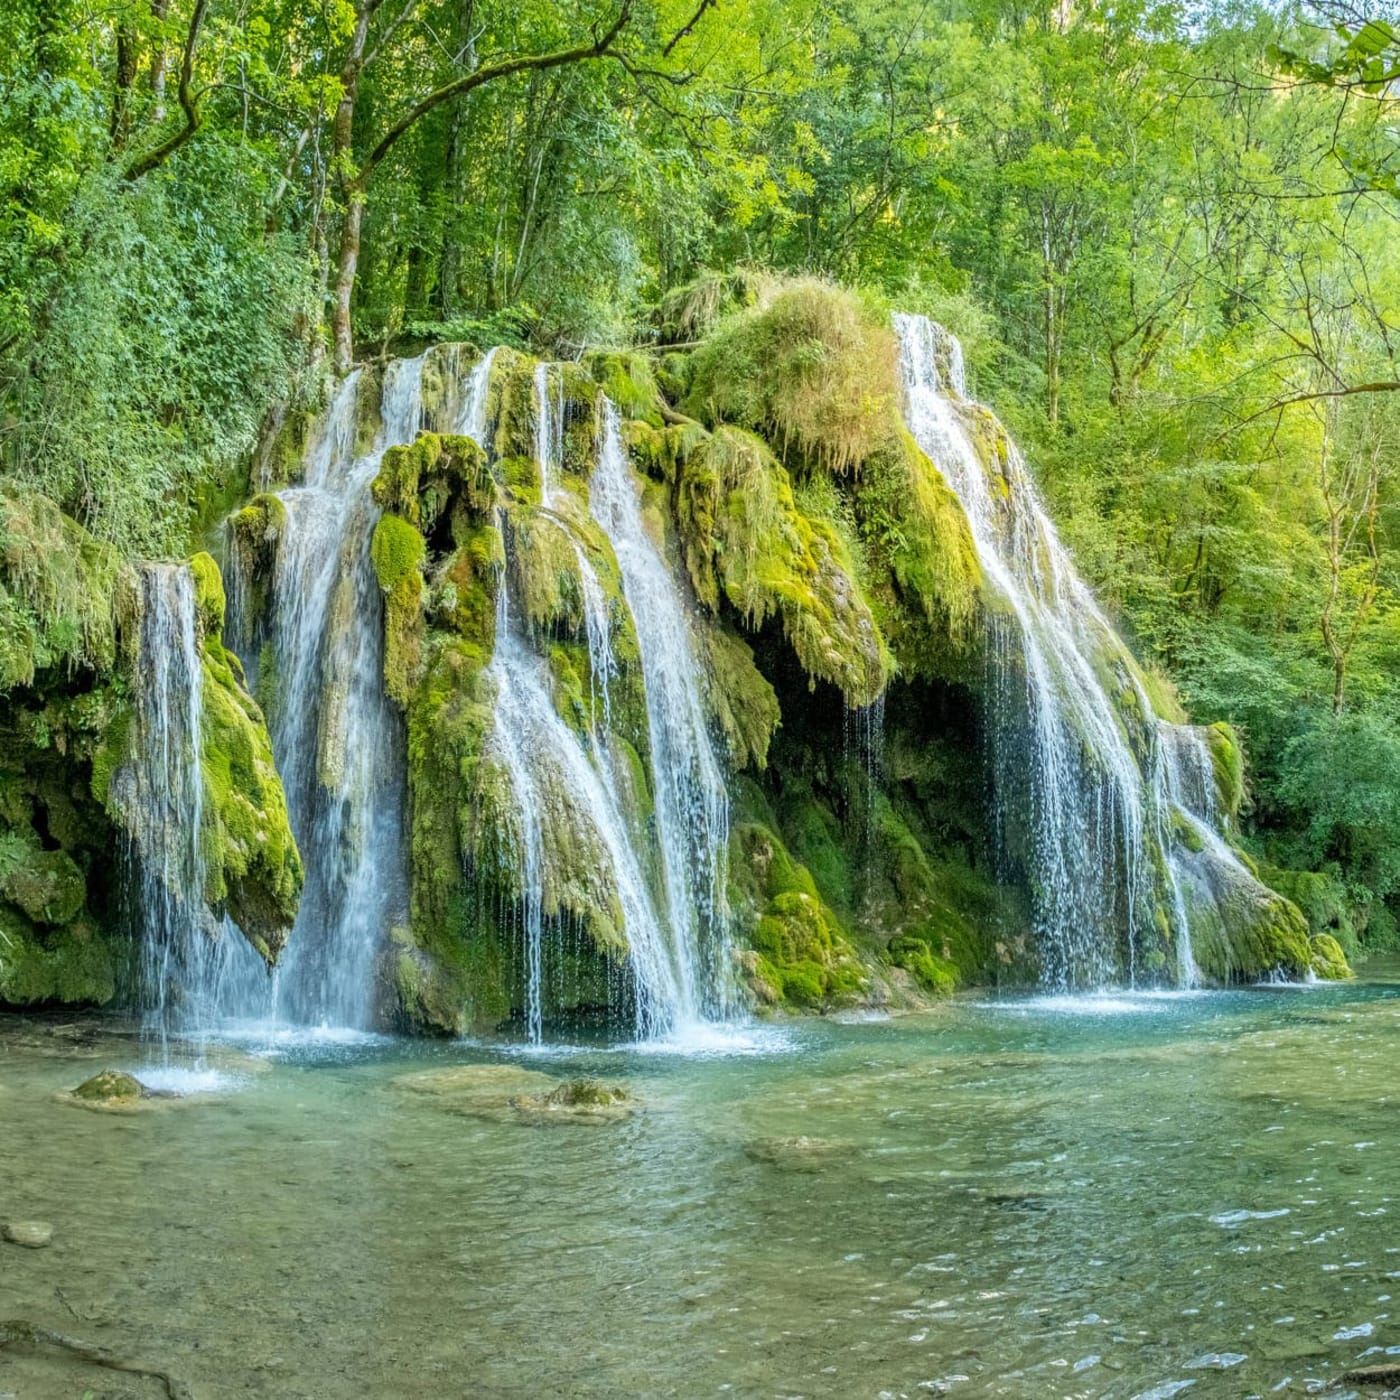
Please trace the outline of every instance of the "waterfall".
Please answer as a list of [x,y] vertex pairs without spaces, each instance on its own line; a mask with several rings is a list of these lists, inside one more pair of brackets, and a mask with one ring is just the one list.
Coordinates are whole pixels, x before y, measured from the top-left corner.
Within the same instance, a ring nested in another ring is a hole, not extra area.
[[[497,691],[496,712],[488,753],[506,769],[514,808],[511,835],[520,880],[527,1033],[534,1044],[542,1041],[547,977],[546,939],[563,937],[559,915],[549,913],[548,865],[550,840],[558,841],[565,826],[573,826],[575,838],[595,839],[620,904],[634,985],[637,1035],[643,1038],[659,1036],[692,1012],[680,984],[613,773],[604,726],[594,724],[587,747],[554,708],[547,669],[512,616],[508,572],[503,570],[497,585],[496,645],[488,671]],[[540,364],[535,370],[535,448],[545,514],[570,537],[578,565],[593,679],[607,714],[606,678],[612,674],[611,623],[606,597],[593,565],[568,520],[569,493],[557,482],[562,465],[563,419],[562,377],[557,366]],[[487,403],[493,351],[483,358],[468,381],[459,429],[484,445],[488,436]]]
[[206,870],[202,844],[204,789],[200,760],[203,694],[203,669],[196,627],[195,587],[191,570],[186,565],[150,564],[141,573],[142,610],[137,646],[136,673],[144,682],[136,689],[132,757],[113,777],[112,796],[128,833],[126,859],[128,894],[141,927],[141,978],[147,1002],[146,1031],[164,1042],[169,1032],[204,1029],[217,1003],[224,962],[230,944],[243,944],[240,937],[229,938],[203,903]]
[[[272,581],[271,653],[277,674],[260,678],[276,694],[270,729],[307,875],[298,918],[270,991],[249,986],[241,1011],[298,1024],[365,1028],[374,1022],[375,965],[391,925],[406,906],[403,821],[404,767],[401,724],[383,688],[382,598],[368,550],[379,512],[368,491],[387,448],[413,441],[422,421],[422,357],[390,363],[384,374],[378,431],[370,451],[356,455],[357,408],[363,375],[358,369],[344,380],[306,453],[303,481],[278,493],[287,513]],[[248,636],[248,623],[239,618],[235,635]]]
[[657,827],[673,963],[681,998],[681,1019],[722,1019],[733,1011],[735,999],[725,893],[728,820],[728,791],[711,743],[685,607],[671,571],[644,524],[637,485],[628,464],[615,405],[602,397],[596,459],[590,489],[591,512],[611,543],[619,565],[625,597],[635,625],[645,687]]
[[[1160,858],[1178,953],[1177,980],[1191,986],[1199,977],[1191,950],[1185,860],[1171,827],[1176,820],[1196,831],[1228,878],[1250,878],[1218,832],[1209,752],[1201,732],[1156,718],[1132,658],[1072,564],[1015,445],[993,432],[994,420],[967,400],[960,344],[924,317],[899,315],[895,317],[908,428],[961,501],[990,591],[988,725],[993,756],[996,824],[1004,843],[1022,850],[1045,983],[1060,990],[1099,986],[1118,974],[1120,935],[1126,935],[1125,971],[1134,980],[1140,939],[1155,906],[1152,869]],[[1142,762],[1135,751],[1124,712],[1137,715]]]
[[527,1031],[534,1044],[543,1040],[543,992],[548,971],[545,964],[547,845],[571,827],[570,837],[577,841],[591,828],[608,863],[621,910],[635,985],[636,1031],[641,1039],[664,1034],[687,1008],[667,954],[666,943],[627,822],[610,782],[554,708],[546,667],[511,622],[508,583],[503,575],[499,583],[496,646],[488,672],[497,690],[496,721],[488,751],[506,768],[516,809],[512,824],[521,881],[526,960]]

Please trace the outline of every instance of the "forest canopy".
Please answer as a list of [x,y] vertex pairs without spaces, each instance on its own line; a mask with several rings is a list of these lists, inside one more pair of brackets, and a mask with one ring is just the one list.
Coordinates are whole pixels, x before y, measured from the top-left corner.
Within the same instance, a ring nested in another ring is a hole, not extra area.
[[930,313],[964,338],[973,392],[993,404],[1020,440],[1080,563],[1141,654],[1174,677],[1196,720],[1234,723],[1250,745],[1250,845],[1261,866],[1350,950],[1400,946],[1400,363],[1400,208],[1396,31],[1380,15],[1249,4],[1024,4],[1009,0],[606,0],[598,4],[484,0],[111,0],[13,0],[0,15],[0,465],[127,557],[185,554],[243,493],[247,460],[278,406],[318,402],[332,365],[442,338],[525,345],[566,356],[595,345],[656,347],[693,341],[757,275],[807,273],[854,286],[883,306]]

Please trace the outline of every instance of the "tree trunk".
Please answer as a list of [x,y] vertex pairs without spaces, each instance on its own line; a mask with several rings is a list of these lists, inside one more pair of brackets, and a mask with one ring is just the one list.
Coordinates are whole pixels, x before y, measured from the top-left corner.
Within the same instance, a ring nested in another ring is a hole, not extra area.
[[[151,60],[149,83],[153,99],[153,119],[158,122],[164,119],[165,113],[164,103],[168,65],[168,57],[163,39],[158,39]],[[169,13],[169,0],[152,0],[151,11],[154,19],[163,25]]]
[[340,77],[342,92],[334,118],[332,168],[341,188],[345,204],[337,267],[337,274],[332,319],[335,366],[339,373],[347,373],[353,361],[351,304],[359,255],[364,199],[364,182],[353,168],[353,136],[355,108],[371,19],[379,0],[361,0],[356,9],[356,25],[343,63]]
[[334,362],[337,372],[347,374],[353,362],[353,345],[351,319],[351,303],[359,258],[361,226],[364,206],[363,190],[354,187],[349,193],[341,233],[333,311]]
[[137,43],[135,34],[128,24],[122,24],[117,33],[116,50],[116,66],[110,128],[110,135],[113,146],[119,150],[125,146],[129,119],[130,93],[135,81],[137,65]]

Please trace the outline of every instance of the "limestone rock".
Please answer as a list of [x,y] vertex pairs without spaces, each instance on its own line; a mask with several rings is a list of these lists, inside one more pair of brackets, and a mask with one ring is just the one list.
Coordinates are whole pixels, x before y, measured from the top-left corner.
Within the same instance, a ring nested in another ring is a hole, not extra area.
[[0,1231],[6,1241],[29,1249],[40,1249],[49,1245],[53,1239],[54,1227],[46,1221],[15,1221],[6,1223]]
[[840,1141],[804,1135],[757,1138],[745,1143],[744,1152],[750,1159],[783,1170],[804,1173],[819,1172],[837,1160],[850,1155],[854,1150],[851,1144]]

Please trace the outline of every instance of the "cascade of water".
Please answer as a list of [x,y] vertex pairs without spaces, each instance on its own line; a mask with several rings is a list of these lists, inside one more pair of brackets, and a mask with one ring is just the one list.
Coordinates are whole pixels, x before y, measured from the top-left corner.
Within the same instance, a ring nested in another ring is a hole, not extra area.
[[608,861],[621,910],[635,985],[636,1033],[644,1039],[669,1031],[683,1002],[647,882],[616,795],[574,733],[554,709],[546,666],[511,623],[508,582],[503,574],[498,585],[496,646],[488,672],[498,691],[491,752],[506,767],[515,808],[514,821],[522,894],[526,956],[527,1029],[533,1043],[543,1038],[543,1007],[547,844],[552,833],[557,841],[564,826],[590,825]]
[[377,436],[369,452],[355,454],[357,404],[363,375],[357,369],[342,383],[306,455],[303,482],[278,493],[286,511],[273,580],[271,638],[277,669],[272,736],[307,874],[297,925],[268,993],[250,986],[241,1011],[301,1024],[367,1027],[373,1020],[374,965],[389,926],[405,901],[403,862],[403,764],[400,725],[383,688],[382,600],[368,550],[379,512],[368,491],[386,449],[414,440],[421,422],[423,358],[392,363],[385,371]]
[[[565,405],[561,367],[543,361],[535,367],[534,383],[536,400],[535,443],[537,465],[540,475],[543,507],[566,531],[577,562],[586,638],[590,657],[590,699],[595,709],[601,702],[604,724],[592,726],[595,745],[606,746],[606,731],[611,718],[609,682],[617,673],[612,647],[612,620],[607,598],[591,558],[567,519],[574,502],[557,478],[562,470]],[[606,780],[613,781],[609,767]]]
[[1212,758],[1201,729],[1157,721],[1153,789],[1158,795],[1157,809],[1159,845],[1165,855],[1165,869],[1178,952],[1178,983],[1184,987],[1196,987],[1203,981],[1193,953],[1186,892],[1192,878],[1183,861],[1184,850],[1169,828],[1173,816],[1182,821],[1217,858],[1224,857],[1227,868],[1239,866],[1236,858],[1218,834],[1219,818]]
[[999,831],[1023,822],[1037,934],[1047,983],[1063,989],[1100,985],[1115,974],[1119,932],[1127,932],[1127,975],[1134,977],[1138,938],[1152,907],[1150,846],[1167,867],[1183,983],[1197,981],[1184,894],[1174,864],[1173,815],[1209,831],[1212,851],[1243,877],[1246,873],[1217,832],[1209,753],[1198,731],[1148,718],[1143,739],[1148,759],[1141,766],[1110,690],[1125,695],[1129,708],[1151,718],[1152,706],[1125,646],[1106,619],[1060,541],[1015,445],[1002,441],[979,453],[974,434],[989,424],[966,401],[961,347],[955,338],[922,316],[895,317],[908,427],[963,504],[985,577],[1001,602],[991,620],[991,723]]
[[[521,884],[527,1033],[534,1044],[543,1040],[546,975],[545,940],[552,930],[546,913],[548,846],[564,824],[587,824],[606,858],[623,917],[635,987],[636,1031],[643,1038],[666,1032],[684,1007],[640,858],[635,849],[601,733],[595,725],[591,754],[559,716],[552,701],[546,667],[511,619],[508,571],[502,571],[497,587],[496,645],[488,671],[497,691],[496,716],[489,752],[507,771],[514,806],[513,835]],[[578,561],[595,684],[600,684],[612,669],[609,614],[603,589],[587,553],[569,528],[564,511],[567,493],[556,481],[562,465],[563,403],[557,367],[537,366],[535,443],[544,507],[571,538]],[[488,392],[493,350],[474,369],[465,394],[459,430],[485,446],[488,430]]]
[[142,607],[136,671],[144,683],[136,689],[133,756],[113,777],[112,794],[129,834],[127,860],[130,891],[141,925],[142,979],[147,999],[146,1031],[163,1042],[171,1031],[198,1032],[206,1026],[217,1003],[227,945],[242,938],[227,939],[203,902],[205,867],[202,844],[204,790],[200,757],[203,693],[203,670],[197,634],[194,580],[187,565],[151,564],[141,574]]
[[734,1010],[735,996],[725,894],[728,812],[727,788],[710,739],[684,604],[665,560],[645,528],[637,489],[621,438],[619,415],[612,402],[602,399],[596,462],[589,491],[592,515],[609,538],[618,561],[625,597],[635,624],[645,686],[656,816],[673,959],[684,1018],[722,1019]]

